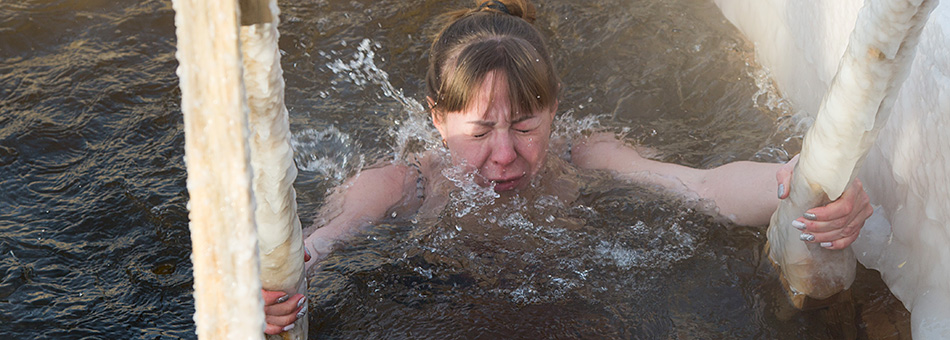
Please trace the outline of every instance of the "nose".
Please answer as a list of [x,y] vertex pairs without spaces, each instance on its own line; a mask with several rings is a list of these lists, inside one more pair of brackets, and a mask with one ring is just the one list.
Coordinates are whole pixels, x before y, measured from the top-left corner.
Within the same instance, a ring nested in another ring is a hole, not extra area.
[[492,145],[490,160],[495,164],[503,166],[512,163],[517,157],[517,155],[514,146],[514,137],[509,133],[503,133],[499,134],[496,134]]

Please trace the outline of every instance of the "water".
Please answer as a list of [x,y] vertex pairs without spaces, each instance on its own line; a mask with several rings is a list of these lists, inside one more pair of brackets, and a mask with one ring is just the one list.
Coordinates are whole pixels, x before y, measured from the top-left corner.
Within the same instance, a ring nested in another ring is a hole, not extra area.
[[[311,282],[311,336],[325,338],[840,338],[852,332],[864,338],[880,325],[863,323],[858,315],[897,304],[874,273],[862,272],[855,289],[854,313],[835,318],[830,311],[790,313],[782,309],[780,288],[771,269],[762,260],[764,229],[724,225],[652,189],[617,183],[604,174],[567,171],[565,178],[577,190],[574,196],[498,197],[483,195],[471,206],[458,196],[445,211],[412,219],[399,217],[375,227],[329,258]],[[194,338],[190,243],[187,220],[182,120],[175,72],[173,12],[169,1],[54,1],[0,2],[0,151],[0,334],[12,338]],[[556,135],[597,127],[614,130],[655,149],[657,158],[706,168],[742,158],[777,162],[799,148],[798,122],[767,88],[764,75],[755,66],[750,45],[705,0],[589,2],[541,1],[538,25],[548,38],[563,81]],[[311,224],[328,191],[364,166],[439,145],[418,102],[423,98],[430,17],[468,2],[314,1],[282,3],[281,47],[299,174],[296,185],[303,224]]]

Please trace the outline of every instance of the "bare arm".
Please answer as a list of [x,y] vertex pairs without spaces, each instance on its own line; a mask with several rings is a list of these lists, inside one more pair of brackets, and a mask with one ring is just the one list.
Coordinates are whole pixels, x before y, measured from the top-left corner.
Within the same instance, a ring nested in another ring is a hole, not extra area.
[[421,202],[417,195],[417,181],[420,175],[414,168],[400,164],[390,164],[382,167],[363,170],[357,175],[349,179],[328,197],[315,223],[317,227],[305,240],[305,245],[313,256],[313,260],[307,263],[308,270],[312,265],[328,255],[336,244],[356,234],[361,227],[373,224],[383,219],[393,212],[402,213],[415,210]]
[[[682,194],[688,198],[699,198],[712,200],[717,207],[719,214],[740,225],[767,225],[781,198],[786,197],[793,162],[785,164],[762,163],[743,161],[730,163],[713,169],[696,169],[679,165],[655,161],[641,157],[637,150],[616,139],[613,135],[603,133],[594,135],[575,144],[572,153],[572,161],[581,168],[614,170],[621,177],[642,182],[656,184]],[[803,232],[815,236],[810,240],[832,249],[844,248],[855,240],[860,229],[873,210],[860,182],[856,180],[839,199],[825,206],[807,210],[811,215],[798,219],[798,226]],[[779,192],[773,191],[777,182],[782,184]]]
[[[336,244],[356,234],[360,228],[380,221],[393,212],[400,213],[415,211],[422,202],[417,195],[417,181],[420,177],[419,172],[407,165],[390,164],[380,167],[363,170],[356,176],[349,179],[328,197],[316,221],[317,227],[304,241],[306,251],[305,262],[305,272],[309,272],[311,267],[327,256],[333,249]],[[301,294],[288,296],[283,293],[262,290],[267,334],[276,334],[290,329],[298,318],[304,317],[307,310],[306,297]]]
[[767,224],[778,203],[778,198],[775,191],[775,175],[782,165],[778,164],[749,162],[744,161],[731,163],[712,169],[697,169],[675,164],[656,161],[641,157],[635,149],[614,138],[612,134],[596,134],[575,145],[572,151],[572,159],[576,165],[583,168],[612,170],[617,172],[620,177],[640,182],[655,184],[682,194],[687,198],[698,198],[712,200],[718,209],[719,214],[740,225],[760,225]]

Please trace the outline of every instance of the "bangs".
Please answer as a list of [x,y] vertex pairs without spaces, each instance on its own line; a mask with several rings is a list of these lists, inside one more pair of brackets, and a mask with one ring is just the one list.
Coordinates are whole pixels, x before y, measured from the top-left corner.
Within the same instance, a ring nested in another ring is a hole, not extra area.
[[454,67],[446,67],[439,89],[439,97],[433,108],[441,116],[448,112],[462,111],[472,104],[486,75],[493,71],[503,71],[507,81],[511,118],[516,119],[553,107],[556,101],[558,82],[553,73],[549,60],[543,56],[530,44],[522,39],[507,37],[498,37],[475,42],[464,47],[455,58]]

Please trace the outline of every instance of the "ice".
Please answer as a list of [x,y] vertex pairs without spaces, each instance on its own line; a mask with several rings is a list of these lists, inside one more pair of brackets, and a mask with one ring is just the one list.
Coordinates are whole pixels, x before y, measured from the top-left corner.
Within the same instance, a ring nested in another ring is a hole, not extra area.
[[[859,261],[866,266],[880,271],[889,288],[912,313],[913,334],[915,338],[950,338],[950,249],[950,189],[947,184],[950,173],[950,139],[946,133],[950,126],[950,44],[950,5],[945,1],[933,11],[923,31],[912,68],[894,105],[894,111],[868,156],[866,165],[859,176],[877,208],[854,247]],[[836,69],[863,1],[716,0],[724,15],[755,44],[757,59],[770,73],[784,97],[802,113],[814,115]]]

